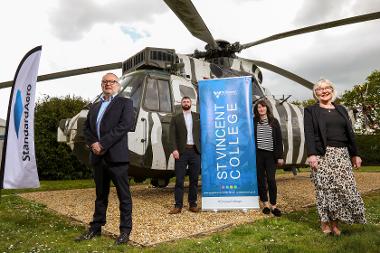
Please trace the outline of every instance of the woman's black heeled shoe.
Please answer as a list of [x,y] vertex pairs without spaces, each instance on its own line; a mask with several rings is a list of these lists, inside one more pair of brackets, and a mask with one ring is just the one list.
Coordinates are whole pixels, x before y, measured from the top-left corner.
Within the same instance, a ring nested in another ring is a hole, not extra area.
[[277,217],[280,217],[282,214],[280,210],[281,209],[275,208],[271,210],[272,214]]
[[270,209],[268,207],[264,207],[262,211],[264,214],[270,214]]

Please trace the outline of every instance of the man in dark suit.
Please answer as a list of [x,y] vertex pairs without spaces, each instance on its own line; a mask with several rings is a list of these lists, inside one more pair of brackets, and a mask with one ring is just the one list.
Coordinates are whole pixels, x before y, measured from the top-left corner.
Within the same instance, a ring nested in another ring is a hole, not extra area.
[[84,133],[87,145],[91,148],[90,157],[90,161],[94,169],[94,179],[96,187],[96,194],[95,209],[92,222],[88,231],[76,238],[76,241],[88,240],[101,235],[101,228],[106,222],[106,213],[111,179],[116,187],[118,197],[120,204],[120,235],[116,240],[115,244],[127,243],[132,229],[132,203],[128,180],[128,133],[131,129],[133,120],[133,104],[131,100],[117,95],[120,89],[119,79],[114,73],[109,73],[103,76],[101,83],[103,93],[99,101],[93,104],[88,113],[84,129]]
[[197,206],[197,196],[198,180],[200,169],[200,119],[199,114],[191,111],[191,98],[184,96],[181,101],[183,112],[176,115],[171,119],[170,130],[171,148],[173,156],[175,159],[175,172],[176,176],[175,193],[175,206],[168,214],[176,214],[182,212],[183,202],[184,182],[184,178],[186,174],[186,168],[188,165],[189,173],[189,183],[190,181],[188,198],[189,206],[189,210],[193,212],[199,212],[199,208]]

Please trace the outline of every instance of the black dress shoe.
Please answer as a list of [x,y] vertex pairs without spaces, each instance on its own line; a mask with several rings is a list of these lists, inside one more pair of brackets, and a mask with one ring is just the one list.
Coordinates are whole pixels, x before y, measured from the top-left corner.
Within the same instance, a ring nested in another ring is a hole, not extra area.
[[129,239],[129,234],[125,232],[122,232],[117,238],[115,241],[116,246],[117,245],[124,244],[128,243]]
[[196,207],[189,207],[189,211],[196,213],[200,212],[200,208]]
[[176,214],[181,213],[182,209],[183,208],[179,208],[175,207],[174,208],[170,210],[168,214]]
[[76,238],[75,237],[75,241],[79,242],[80,241],[89,240],[95,237],[96,236],[100,236],[101,234],[101,230],[94,230],[90,229],[84,233]]

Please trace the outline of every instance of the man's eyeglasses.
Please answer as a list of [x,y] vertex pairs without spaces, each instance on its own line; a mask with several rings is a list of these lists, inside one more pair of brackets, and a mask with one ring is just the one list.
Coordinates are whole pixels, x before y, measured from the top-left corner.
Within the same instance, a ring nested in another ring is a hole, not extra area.
[[117,83],[117,81],[115,80],[102,80],[101,83],[103,85],[107,85],[109,83],[111,85],[113,85]]

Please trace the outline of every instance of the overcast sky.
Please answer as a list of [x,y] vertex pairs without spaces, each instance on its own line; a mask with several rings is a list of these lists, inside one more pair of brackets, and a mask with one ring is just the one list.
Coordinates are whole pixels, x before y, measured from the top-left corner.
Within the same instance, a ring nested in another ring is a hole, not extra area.
[[[1,41],[0,54],[0,82],[12,80],[19,62],[28,51],[38,45],[42,45],[42,50],[39,74],[45,74],[58,71],[122,61],[146,47],[174,48],[178,53],[190,53],[197,49],[202,50],[205,43],[193,37],[162,0],[12,0],[2,2],[0,20]],[[293,37],[263,44],[243,51],[239,56],[268,62],[289,70],[313,82],[321,78],[327,78],[337,84],[339,94],[364,80],[374,69],[380,69],[380,20],[376,20]],[[278,33],[315,24],[380,10],[380,0],[321,0],[317,1],[297,0],[287,1],[265,0],[192,0],[215,39],[245,43],[257,40]],[[98,73],[53,81],[37,83],[37,95],[40,99],[44,95],[55,96],[76,95],[88,99],[94,98],[100,91],[100,80],[102,73]],[[311,92],[305,88],[276,74],[263,70],[264,84],[275,96],[292,95],[292,99],[301,100],[311,98]],[[0,117],[5,119],[10,89],[2,89],[0,93]],[[117,74],[122,74],[120,69]]]

